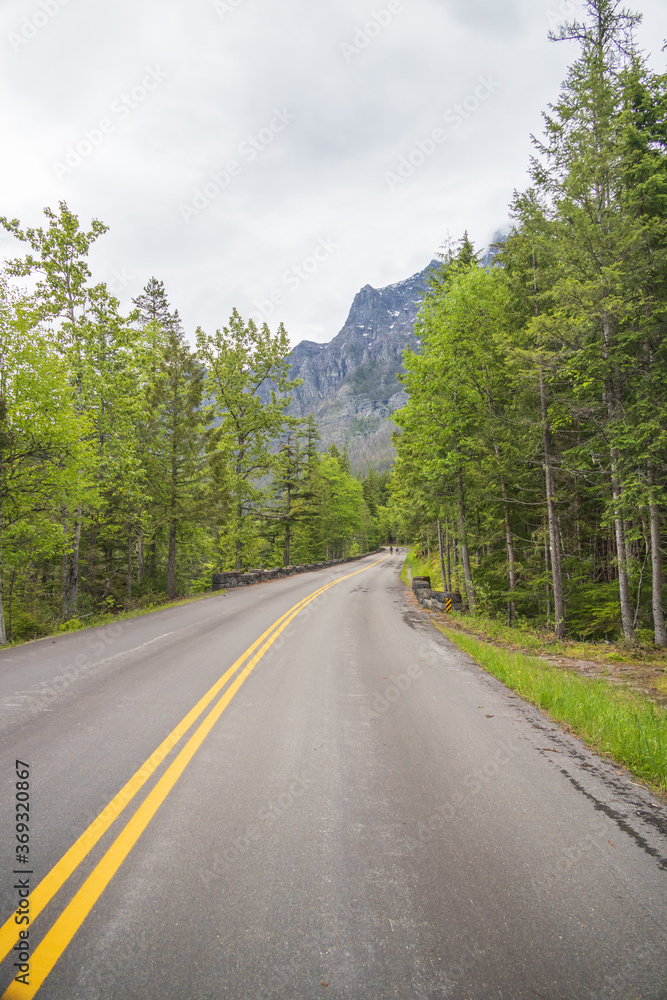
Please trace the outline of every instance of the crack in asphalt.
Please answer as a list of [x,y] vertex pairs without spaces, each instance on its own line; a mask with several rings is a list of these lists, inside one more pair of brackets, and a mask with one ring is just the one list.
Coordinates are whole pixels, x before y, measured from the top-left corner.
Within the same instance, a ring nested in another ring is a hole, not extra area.
[[643,851],[658,861],[658,867],[662,870],[667,870],[667,858],[661,857],[659,850],[651,846],[646,839],[633,828],[627,821],[625,816],[589,792],[565,769],[561,769],[561,773],[567,778],[576,790],[582,794],[593,803],[596,810],[602,812],[614,821],[621,830],[633,839]]

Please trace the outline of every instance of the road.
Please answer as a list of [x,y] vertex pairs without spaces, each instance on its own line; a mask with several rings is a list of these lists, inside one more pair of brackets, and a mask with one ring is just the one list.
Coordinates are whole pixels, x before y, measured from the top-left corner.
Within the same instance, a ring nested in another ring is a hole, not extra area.
[[[667,810],[656,798],[552,724],[448,643],[399,580],[401,557],[376,558],[235,591],[110,626],[36,642],[0,653],[1,790],[2,954],[13,948],[21,884],[29,882],[29,936],[0,968],[3,1000],[265,1000],[389,1000],[598,1000],[664,1000],[667,996]],[[15,760],[29,764],[29,865],[15,867]],[[28,986],[12,980],[21,973],[19,957],[29,966]]]

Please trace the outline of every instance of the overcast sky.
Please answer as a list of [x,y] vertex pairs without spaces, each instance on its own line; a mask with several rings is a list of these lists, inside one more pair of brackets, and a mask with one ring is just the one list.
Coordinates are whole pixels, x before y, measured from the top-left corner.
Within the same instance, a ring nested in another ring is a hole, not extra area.
[[[43,224],[42,209],[64,199],[86,227],[94,216],[110,226],[91,257],[95,280],[106,280],[126,308],[152,275],[164,280],[172,306],[179,309],[190,338],[198,324],[209,330],[224,325],[233,307],[274,327],[282,319],[292,340],[329,341],[341,328],[355,292],[367,282],[377,287],[399,281],[425,266],[449,234],[456,241],[466,227],[480,249],[506,221],[512,190],[525,186],[531,132],[540,132],[542,110],[554,99],[576,50],[568,43],[549,43],[547,30],[575,5],[546,0],[235,0],[4,0],[0,3],[2,176],[0,212],[31,226]],[[662,0],[641,0],[644,22],[638,36],[655,69],[665,65],[661,47],[667,35],[667,4]],[[2,233],[0,255],[12,256],[18,245]]]

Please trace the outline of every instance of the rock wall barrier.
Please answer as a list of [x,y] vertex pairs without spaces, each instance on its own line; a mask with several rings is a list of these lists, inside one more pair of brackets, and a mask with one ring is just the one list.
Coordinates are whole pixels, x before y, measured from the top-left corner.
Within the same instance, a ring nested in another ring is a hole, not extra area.
[[[457,611],[463,611],[462,595],[458,592],[439,592],[431,589],[431,577],[413,577],[412,582],[413,592],[421,605],[430,609],[443,612],[450,610]],[[452,602],[450,608],[448,602]]]
[[266,569],[255,569],[244,573],[233,571],[212,574],[212,590],[217,591],[225,589],[248,586],[290,576],[336,566],[360,560],[368,556],[380,554],[385,550],[375,550],[375,551],[352,557],[330,560],[322,562]]

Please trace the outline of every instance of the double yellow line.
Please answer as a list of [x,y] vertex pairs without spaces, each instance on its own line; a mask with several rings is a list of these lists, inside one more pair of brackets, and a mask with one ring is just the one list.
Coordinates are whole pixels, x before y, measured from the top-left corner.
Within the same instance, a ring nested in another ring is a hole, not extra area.
[[[12,980],[0,1000],[31,1000],[37,993],[90,911],[162,804],[218,719],[259,661],[296,616],[328,589],[379,564],[383,559],[325,585],[295,605],[264,632],[232,665],[187,714],[30,894],[30,925],[56,894],[172,750],[240,668],[245,666],[200,724],[47,933],[30,958],[29,987]],[[18,938],[18,929],[13,914],[0,929],[0,962],[11,951]]]

